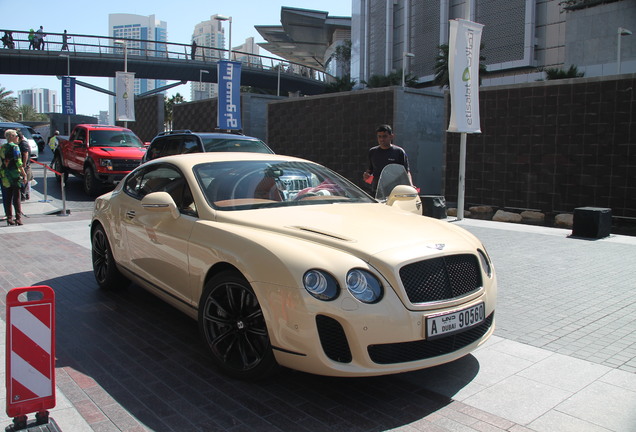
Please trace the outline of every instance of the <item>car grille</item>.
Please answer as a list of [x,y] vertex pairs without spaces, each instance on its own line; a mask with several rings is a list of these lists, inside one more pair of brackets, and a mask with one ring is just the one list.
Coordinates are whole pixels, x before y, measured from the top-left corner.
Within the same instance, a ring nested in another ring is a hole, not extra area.
[[342,363],[350,363],[352,360],[352,356],[344,330],[339,322],[332,318],[322,315],[317,315],[316,320],[320,341],[323,349],[328,358],[334,361]]
[[140,159],[112,159],[112,163],[113,171],[130,171],[140,165],[141,161]]
[[406,265],[400,269],[399,274],[409,300],[413,304],[441,301],[464,296],[478,290],[482,285],[481,273],[477,257],[471,254],[459,254],[425,260]]
[[390,344],[372,345],[368,347],[368,352],[372,361],[378,364],[390,364],[408,362],[422,360],[448,354],[454,352],[463,348],[478,340],[486,334],[492,325],[494,317],[494,312],[486,318],[483,323],[468,330],[431,341],[427,340],[422,340]]

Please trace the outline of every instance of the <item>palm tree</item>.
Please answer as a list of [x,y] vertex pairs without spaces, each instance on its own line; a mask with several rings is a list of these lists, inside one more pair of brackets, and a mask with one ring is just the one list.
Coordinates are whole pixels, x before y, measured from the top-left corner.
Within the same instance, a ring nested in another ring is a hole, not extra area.
[[173,109],[175,104],[183,103],[185,99],[180,93],[177,93],[170,98],[167,98],[167,96],[164,96],[164,127],[168,130],[172,130],[173,113]]
[[48,117],[44,114],[36,112],[33,106],[29,105],[22,105],[18,107],[19,116],[21,121],[48,121]]
[[0,117],[8,121],[15,121],[19,119],[19,113],[17,105],[17,97],[11,97],[14,91],[8,90],[7,91],[4,87],[0,87]]
[[583,72],[579,72],[577,67],[572,64],[567,71],[562,69],[556,68],[547,68],[543,70],[546,74],[546,80],[551,80],[571,78],[576,78],[585,76]]
[[339,92],[348,91],[352,90],[356,83],[356,81],[351,79],[351,75],[347,74],[342,77],[336,77],[334,82],[330,82],[325,88],[325,93],[334,93]]
[[[433,83],[441,88],[448,87],[450,83],[449,70],[449,48],[448,44],[443,44],[438,46],[439,52],[437,56],[436,56],[434,68],[435,76]],[[487,70],[486,66],[483,62],[486,58],[480,53],[483,52],[484,46],[483,41],[480,45],[479,82],[480,86],[482,81],[482,76],[486,74]]]

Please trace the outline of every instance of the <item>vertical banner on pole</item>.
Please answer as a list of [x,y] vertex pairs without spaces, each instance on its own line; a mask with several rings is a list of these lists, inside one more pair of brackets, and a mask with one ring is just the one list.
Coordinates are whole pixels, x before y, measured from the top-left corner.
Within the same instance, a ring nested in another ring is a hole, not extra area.
[[479,70],[480,42],[483,25],[462,19],[450,20],[449,55],[449,77],[451,104],[451,114],[448,132],[481,133],[480,126],[479,103]]
[[134,82],[135,72],[116,72],[116,121],[135,121],[134,96]]
[[224,130],[238,130],[242,129],[240,101],[241,62],[220,60],[218,66],[218,128]]
[[8,417],[18,417],[34,412],[39,412],[55,406],[55,295],[53,289],[47,286],[33,286],[35,287],[14,288],[9,291],[6,298],[6,410]]
[[62,102],[63,114],[68,115],[75,115],[76,111],[75,102],[75,92],[76,78],[66,76],[62,78]]

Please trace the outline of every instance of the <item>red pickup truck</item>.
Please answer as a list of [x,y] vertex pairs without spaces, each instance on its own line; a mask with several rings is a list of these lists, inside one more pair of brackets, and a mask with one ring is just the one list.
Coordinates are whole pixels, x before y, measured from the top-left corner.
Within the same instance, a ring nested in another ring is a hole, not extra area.
[[86,124],[80,124],[74,128],[68,140],[58,138],[58,145],[55,149],[52,166],[54,170],[64,175],[66,179],[70,173],[83,178],[85,192],[90,196],[98,196],[106,184],[115,184],[140,164],[146,149],[143,142],[130,130],[122,127],[106,125]]

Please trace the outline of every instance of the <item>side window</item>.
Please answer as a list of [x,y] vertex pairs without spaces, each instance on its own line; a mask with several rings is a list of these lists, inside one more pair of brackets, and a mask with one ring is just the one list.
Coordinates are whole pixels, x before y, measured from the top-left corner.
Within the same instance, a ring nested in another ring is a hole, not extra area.
[[79,129],[78,129],[76,138],[74,139],[80,140],[85,143],[86,141],[86,130],[82,128],[81,128]]
[[151,160],[162,156],[163,154],[163,148],[164,150],[166,140],[164,139],[159,139],[154,141],[150,147],[148,160]]
[[123,189],[125,193],[132,197],[140,200],[143,196],[140,192],[144,174],[146,170],[138,170],[135,174],[127,178]]
[[186,138],[183,143],[183,146],[182,153],[194,153],[201,152],[201,148],[197,140],[193,138]]
[[197,213],[191,191],[186,181],[181,172],[172,166],[161,164],[142,169],[128,179],[124,189],[126,193],[135,198],[140,200],[145,196],[150,193],[163,191],[169,193],[172,197],[181,213],[196,217]]

